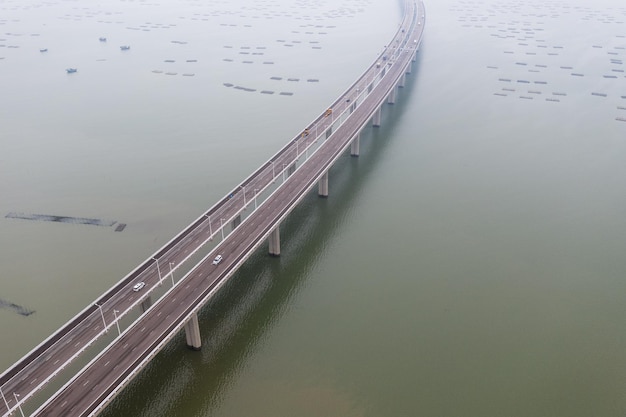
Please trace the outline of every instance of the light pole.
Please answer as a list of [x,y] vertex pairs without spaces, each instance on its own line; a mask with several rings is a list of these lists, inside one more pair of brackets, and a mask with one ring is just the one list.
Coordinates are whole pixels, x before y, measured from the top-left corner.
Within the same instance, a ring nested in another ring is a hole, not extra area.
[[14,392],[14,396],[18,407],[22,416],[23,417],[25,417],[24,413],[21,407],[21,405],[18,398],[19,396],[20,395]]
[[212,241],[212,234],[211,219],[209,214],[208,218],[209,222],[210,234],[210,238]]
[[283,182],[285,182],[285,170],[286,164],[283,163]]
[[258,189],[254,189],[254,197],[255,211],[257,208],[257,193]]
[[159,285],[162,285],[162,277],[160,269],[158,260],[157,258],[153,258],[156,262],[157,268],[159,279]]
[[99,311],[100,311],[104,327],[105,332],[107,332],[108,334],[108,329],[106,323],[103,312],[101,305],[100,305],[96,303],[95,305],[99,307]]
[[172,281],[172,285],[175,286],[174,277],[173,278],[172,264],[173,266],[174,262],[169,262],[170,273]]
[[275,181],[275,176],[274,161],[271,161],[272,166],[272,170],[273,182]]
[[225,219],[221,218],[220,219],[221,230],[222,240],[224,240],[224,233],[223,220]]
[[4,401],[5,405],[7,409],[8,412],[10,409],[7,401],[0,387],[0,394],[2,397]]
[[245,191],[245,186],[242,186],[243,191],[244,203],[244,209],[247,205]]
[[121,335],[121,331],[119,326],[118,317],[117,319],[117,314],[119,311],[114,309],[113,312],[114,312],[115,320],[118,332],[118,335]]

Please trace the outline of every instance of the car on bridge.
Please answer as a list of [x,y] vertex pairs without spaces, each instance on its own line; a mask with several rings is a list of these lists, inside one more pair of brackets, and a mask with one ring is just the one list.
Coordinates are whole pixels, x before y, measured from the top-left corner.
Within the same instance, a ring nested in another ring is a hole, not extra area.
[[217,255],[212,262],[213,265],[218,265],[222,260],[223,259],[221,255]]
[[133,286],[133,291],[136,292],[140,291],[144,286],[145,288],[145,282],[139,282]]

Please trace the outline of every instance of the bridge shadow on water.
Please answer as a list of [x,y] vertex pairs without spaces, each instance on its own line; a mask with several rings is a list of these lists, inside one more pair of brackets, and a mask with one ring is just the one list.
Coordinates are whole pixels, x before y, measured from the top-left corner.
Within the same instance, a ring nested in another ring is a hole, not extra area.
[[151,363],[114,401],[101,415],[107,417],[207,416],[219,406],[223,394],[267,333],[281,319],[293,298],[297,297],[333,237],[340,232],[347,216],[356,209],[355,204],[388,147],[400,118],[408,116],[406,102],[410,94],[414,92],[420,56],[413,66],[413,74],[409,76],[405,87],[399,90],[395,105],[384,105],[381,128],[372,128],[370,123],[361,133],[361,154],[357,159],[345,152],[330,170],[329,198],[319,198],[315,186],[281,225],[281,256],[277,258],[269,257],[267,243],[263,244],[204,308],[199,313],[200,328],[202,336],[202,349],[199,353],[187,349],[183,331],[155,357]]

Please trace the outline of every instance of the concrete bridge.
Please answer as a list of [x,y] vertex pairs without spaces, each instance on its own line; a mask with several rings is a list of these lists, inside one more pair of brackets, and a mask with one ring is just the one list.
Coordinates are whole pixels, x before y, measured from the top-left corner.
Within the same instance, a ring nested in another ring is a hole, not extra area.
[[[185,329],[187,343],[193,350],[202,348],[197,313],[259,246],[269,240],[269,255],[280,256],[280,224],[315,185],[321,198],[329,195],[329,168],[349,147],[351,155],[359,156],[360,131],[371,123],[380,127],[383,104],[394,104],[398,89],[404,86],[422,40],[425,15],[422,1],[406,0],[403,19],[395,36],[377,59],[341,96],[285,146],[229,193],[132,272],[47,339],[0,375],[0,416],[21,415],[44,416],[96,416],[122,390],[181,329]],[[59,389],[37,404],[32,398],[55,383],[61,385],[55,377],[83,356],[88,351],[93,357]],[[213,250],[176,282],[175,273],[206,245],[214,245]],[[139,308],[142,312],[123,332],[118,321]],[[103,339],[110,331],[117,334],[113,341],[94,354],[92,346]],[[133,291],[132,286],[139,282],[146,283],[140,291]],[[221,254],[222,260],[215,265],[212,259]]]

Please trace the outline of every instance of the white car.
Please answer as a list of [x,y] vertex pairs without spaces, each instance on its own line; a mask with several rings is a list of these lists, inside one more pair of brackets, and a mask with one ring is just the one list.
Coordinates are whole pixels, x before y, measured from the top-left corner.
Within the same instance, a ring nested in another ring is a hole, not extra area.
[[133,286],[133,291],[135,291],[136,292],[140,290],[145,286],[145,282],[139,282]]
[[221,255],[217,255],[212,262],[213,265],[218,265],[222,260],[223,259]]

